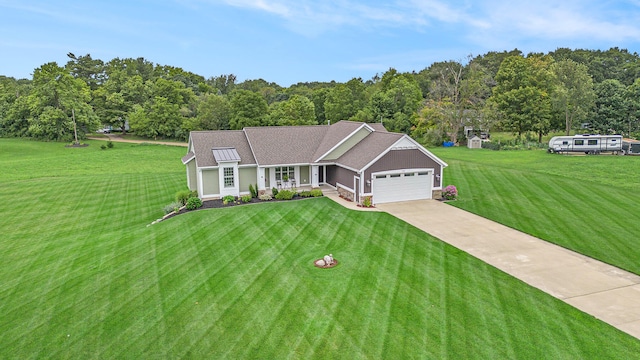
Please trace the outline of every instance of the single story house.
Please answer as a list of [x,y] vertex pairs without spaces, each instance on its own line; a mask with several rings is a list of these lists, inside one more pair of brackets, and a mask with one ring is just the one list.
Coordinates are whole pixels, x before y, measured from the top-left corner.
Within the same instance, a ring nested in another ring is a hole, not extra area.
[[249,193],[249,185],[256,186],[261,194],[272,188],[313,188],[326,185],[336,188],[342,196],[359,203],[370,196],[373,204],[390,202],[432,198],[434,191],[442,189],[443,170],[447,164],[405,134],[388,132],[382,124],[344,121],[328,125],[259,127],[247,127],[242,130],[196,131],[190,133],[187,153],[181,160],[186,166],[187,184],[190,190],[197,190],[201,199],[218,198],[228,195],[239,196]]

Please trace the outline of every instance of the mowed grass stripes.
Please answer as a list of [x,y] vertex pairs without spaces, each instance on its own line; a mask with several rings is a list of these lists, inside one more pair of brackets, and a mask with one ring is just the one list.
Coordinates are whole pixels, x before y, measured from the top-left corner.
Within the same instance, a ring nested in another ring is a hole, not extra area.
[[451,204],[570,249],[640,275],[640,247],[637,240],[640,229],[640,157],[603,155],[597,156],[570,156],[554,155],[541,151],[496,151],[459,148],[445,151],[438,149],[437,154],[447,159],[450,166],[446,169],[445,182],[456,184],[460,192],[459,200]]
[[[121,147],[117,162],[102,158],[109,153],[89,148],[75,161],[96,161],[98,157],[110,165],[93,175],[85,174],[81,163],[67,169],[56,164],[56,176],[32,177],[13,172],[9,180],[3,178],[0,199],[6,204],[19,204],[0,209],[0,257],[4,266],[0,267],[0,358],[229,358],[484,358],[631,358],[640,352],[639,341],[557,300],[510,277],[384,213],[361,213],[347,210],[327,199],[314,199],[191,212],[151,226],[146,225],[161,215],[161,209],[185,183],[184,170],[178,160],[183,150],[166,147]],[[28,163],[58,144],[26,145],[22,158]],[[341,264],[334,269],[316,269],[312,264],[315,259],[331,251]],[[152,168],[127,162],[126,158],[156,162]],[[20,141],[9,141],[12,151],[21,151]],[[0,167],[6,156],[0,152]]]

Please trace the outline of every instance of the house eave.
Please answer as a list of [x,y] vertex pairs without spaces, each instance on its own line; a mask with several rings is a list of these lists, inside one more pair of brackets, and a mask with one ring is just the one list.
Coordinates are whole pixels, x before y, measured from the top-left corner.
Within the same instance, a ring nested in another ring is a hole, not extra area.
[[195,157],[195,153],[191,152],[186,155],[181,160],[183,164],[184,165],[185,165],[190,162],[194,160],[196,156]]

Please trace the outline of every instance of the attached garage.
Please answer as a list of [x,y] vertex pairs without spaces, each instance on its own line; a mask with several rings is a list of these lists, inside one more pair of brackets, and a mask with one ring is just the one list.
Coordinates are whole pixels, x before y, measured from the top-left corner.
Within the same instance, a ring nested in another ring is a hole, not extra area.
[[391,202],[430,199],[432,198],[433,184],[433,169],[426,169],[413,171],[376,173],[372,174],[372,186],[373,202],[376,204]]
[[447,164],[406,134],[388,132],[382,124],[341,121],[332,125],[277,127],[247,127],[242,130],[196,131],[190,133],[188,153],[181,160],[187,167],[187,180],[190,188],[196,187],[201,198],[218,197],[228,195],[239,196],[247,193],[250,185],[257,185],[258,190],[264,192],[276,186],[276,169],[287,167],[290,179],[295,172],[296,186],[317,186],[326,184],[337,189],[341,196],[363,205],[413,200],[431,199],[434,192],[442,191],[443,171]]

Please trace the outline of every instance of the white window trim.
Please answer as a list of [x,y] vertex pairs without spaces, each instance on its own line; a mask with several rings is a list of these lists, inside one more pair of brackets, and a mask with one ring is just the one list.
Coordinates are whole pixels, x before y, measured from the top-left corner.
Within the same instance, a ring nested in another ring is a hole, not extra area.
[[[223,167],[223,187],[226,189],[230,189],[235,187],[235,171],[234,167]],[[231,170],[231,174],[227,174],[227,170]],[[227,182],[230,178],[231,182],[228,186]]]

